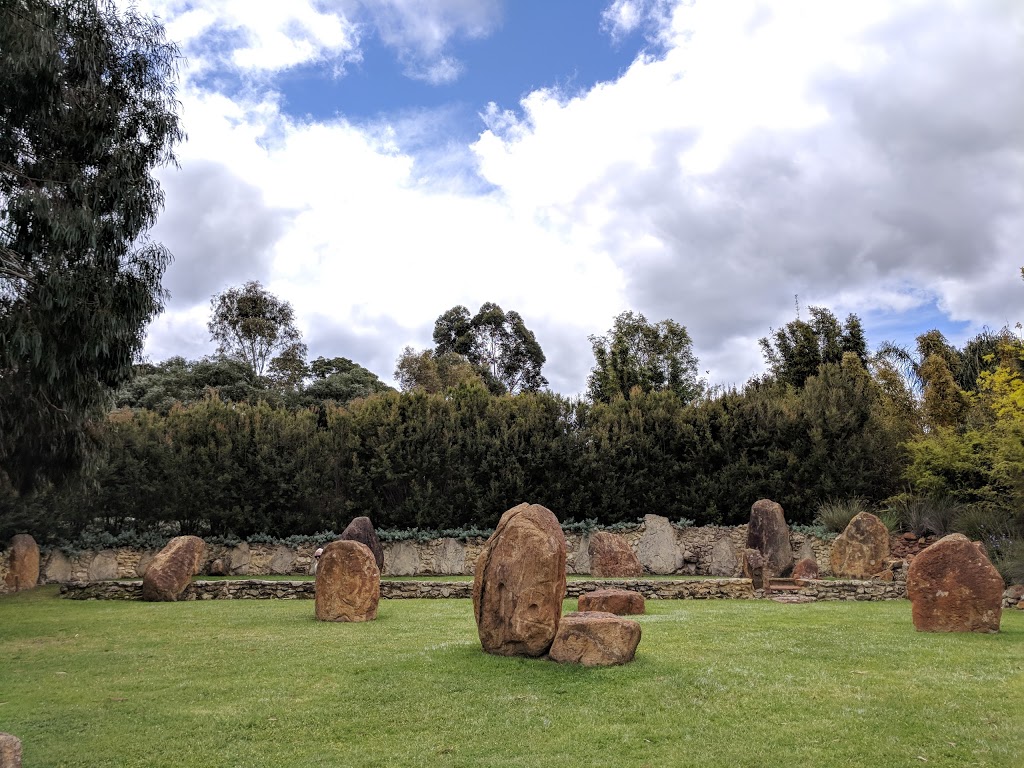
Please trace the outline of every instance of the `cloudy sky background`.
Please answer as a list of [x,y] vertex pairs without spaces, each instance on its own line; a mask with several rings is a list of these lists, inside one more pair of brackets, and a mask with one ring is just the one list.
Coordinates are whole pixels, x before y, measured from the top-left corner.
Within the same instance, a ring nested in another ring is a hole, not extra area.
[[939,327],[954,341],[1024,319],[1024,9],[1020,0],[775,2],[630,0],[143,0],[139,9],[159,15],[187,58],[178,92],[189,140],[179,150],[180,168],[160,171],[168,201],[154,235],[176,254],[164,281],[171,294],[166,311],[150,328],[146,352],[153,362],[179,354],[193,359],[214,352],[206,327],[211,295],[254,278],[294,306],[311,356],[348,356],[389,381],[403,346],[428,347],[435,317],[458,303],[475,310],[486,300],[520,312],[548,355],[544,372],[555,392],[582,392],[593,359],[587,335],[606,332],[616,314],[628,309],[686,325],[711,383],[741,384],[764,368],[756,340],[795,317],[794,301],[861,315],[872,347]]

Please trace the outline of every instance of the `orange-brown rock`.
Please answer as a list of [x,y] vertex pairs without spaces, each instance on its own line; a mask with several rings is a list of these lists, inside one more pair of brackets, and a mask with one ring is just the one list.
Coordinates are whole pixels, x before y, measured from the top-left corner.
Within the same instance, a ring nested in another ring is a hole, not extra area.
[[201,538],[194,536],[180,536],[172,539],[152,560],[143,576],[142,599],[149,601],[176,601],[189,583],[193,575],[198,574],[206,559],[206,544]]
[[8,590],[16,592],[34,588],[38,584],[40,567],[40,557],[39,548],[33,537],[27,534],[17,534],[10,539],[9,554],[9,569],[5,579],[5,584]]
[[380,595],[380,572],[372,552],[366,545],[356,541],[338,539],[324,547],[317,568],[315,582],[315,616],[320,621],[358,622],[369,621],[376,619]]
[[971,541],[961,534],[951,534],[941,539],[920,553],[914,560],[907,572],[907,594],[912,603],[912,617],[917,631],[950,632],[998,632],[1002,607],[1003,580],[988,558],[982,546]]
[[591,535],[589,545],[590,571],[593,576],[602,577],[638,577],[643,575],[643,567],[627,541],[623,536],[605,531],[598,531]]
[[772,574],[767,559],[759,550],[752,548],[743,549],[741,555],[743,577],[751,579],[753,590],[770,590],[770,581]]
[[641,638],[641,628],[639,623],[607,612],[570,612],[562,618],[548,657],[559,663],[574,663],[586,666],[604,666],[625,664],[632,661]]
[[473,588],[474,613],[482,647],[486,652],[501,655],[541,656],[548,651],[557,631],[566,587],[566,546],[563,532],[555,515],[543,506],[524,503],[505,512],[477,559]]
[[639,615],[645,613],[645,597],[641,594],[630,590],[618,589],[599,589],[581,594],[578,601],[579,612],[605,612],[617,615]]
[[782,505],[767,499],[761,499],[753,504],[748,529],[746,545],[747,549],[756,549],[764,555],[773,576],[787,576],[791,570],[793,565],[793,554],[790,538],[790,532],[784,517]]
[[0,733],[0,768],[22,768],[22,745],[20,740],[16,737],[7,733]]
[[796,563],[791,574],[791,579],[818,579],[820,575],[820,570],[816,559],[808,557],[802,559]]
[[831,571],[835,576],[848,578],[867,579],[881,571],[890,555],[890,534],[884,523],[876,516],[868,512],[861,512],[851,520],[844,531],[834,541],[831,550],[830,559]]
[[378,570],[383,570],[384,562],[384,553],[379,538],[369,517],[361,516],[353,519],[340,536],[340,540],[350,540],[360,542],[367,546],[373,554]]

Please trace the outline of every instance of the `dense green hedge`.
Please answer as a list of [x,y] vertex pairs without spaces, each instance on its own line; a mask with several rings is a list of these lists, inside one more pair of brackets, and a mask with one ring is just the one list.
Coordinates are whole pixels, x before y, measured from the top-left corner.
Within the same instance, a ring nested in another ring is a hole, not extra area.
[[6,517],[44,536],[71,536],[94,524],[109,532],[152,529],[217,536],[292,535],[342,529],[354,515],[367,514],[379,528],[492,528],[503,511],[525,500],[546,505],[562,519],[591,520],[607,525],[654,513],[698,523],[746,523],[752,502],[765,496],[781,502],[793,523],[810,523],[817,503],[830,496],[855,496],[877,501],[896,493],[905,461],[900,447],[907,427],[889,415],[885,398],[864,368],[828,365],[801,390],[777,385],[751,385],[685,406],[672,392],[641,394],[597,405],[544,393],[494,397],[480,386],[465,386],[445,394],[387,392],[337,407],[292,411],[262,403],[230,403],[214,398],[162,414],[144,410],[114,412],[103,427],[104,457],[85,484],[31,500],[6,499]]

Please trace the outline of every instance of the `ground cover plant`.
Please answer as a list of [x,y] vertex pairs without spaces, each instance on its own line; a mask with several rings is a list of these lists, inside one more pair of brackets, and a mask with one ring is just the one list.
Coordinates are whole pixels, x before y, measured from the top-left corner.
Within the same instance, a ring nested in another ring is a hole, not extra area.
[[364,625],[316,622],[311,601],[83,602],[60,600],[54,586],[0,598],[0,728],[23,739],[25,764],[35,766],[579,766],[602,765],[643,766],[1019,766],[1024,758],[1024,612],[1006,611],[999,635],[939,635],[914,632],[908,602],[782,605],[768,601],[649,601],[636,661],[626,667],[586,669],[533,660],[487,656],[480,650],[469,600],[382,600],[378,620]]

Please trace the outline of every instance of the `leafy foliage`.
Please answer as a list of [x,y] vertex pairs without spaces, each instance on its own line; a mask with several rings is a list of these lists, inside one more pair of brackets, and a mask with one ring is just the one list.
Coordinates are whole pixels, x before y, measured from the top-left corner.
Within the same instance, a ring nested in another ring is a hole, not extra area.
[[294,373],[289,376],[285,373],[296,359],[304,359],[306,351],[299,331],[294,324],[294,310],[288,302],[278,298],[266,291],[258,281],[249,281],[242,286],[229,288],[211,299],[211,317],[208,326],[212,339],[218,343],[218,353],[245,362],[257,376],[263,376],[274,353],[279,353],[282,359],[273,371],[280,377],[294,379]]
[[799,388],[812,376],[816,374],[821,364],[840,363],[846,354],[853,354],[863,366],[867,360],[867,349],[861,321],[856,315],[850,314],[842,325],[828,308],[811,306],[808,310],[811,316],[810,322],[798,318],[788,323],[781,329],[773,330],[770,335],[759,340],[765,360],[773,376],[779,381]]
[[854,497],[842,499],[828,499],[819,505],[815,517],[815,523],[834,533],[842,533],[856,515],[871,510],[864,498]]

